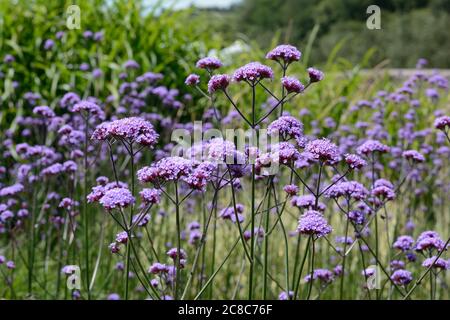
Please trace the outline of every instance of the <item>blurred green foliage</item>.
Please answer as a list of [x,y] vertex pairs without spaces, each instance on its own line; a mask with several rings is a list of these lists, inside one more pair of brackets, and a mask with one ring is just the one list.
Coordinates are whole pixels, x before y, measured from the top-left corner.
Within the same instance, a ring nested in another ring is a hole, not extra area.
[[[234,6],[229,11],[216,11],[224,16],[223,20],[215,19],[212,23],[215,28],[222,26],[223,34],[232,39],[241,34],[248,38],[257,40],[263,48],[269,49],[274,33],[279,30],[281,41],[290,43],[303,48],[312,29],[317,25],[319,26],[318,34],[311,59],[312,64],[319,64],[327,58],[335,45],[342,39],[347,39],[339,55],[354,63],[360,60],[363,54],[373,47],[377,49],[370,62],[374,65],[388,58],[392,67],[414,67],[418,58],[428,58],[432,67],[450,67],[450,33],[450,0],[383,0],[379,1],[361,0],[243,0],[242,4]],[[367,6],[377,4],[381,9],[381,30],[370,30],[366,28]]]
[[[81,29],[69,30],[66,25],[66,9],[73,1],[17,0],[0,0],[0,58],[3,62],[5,55],[10,54],[15,57],[15,62],[9,65],[2,62],[0,66],[4,86],[0,86],[1,104],[15,103],[17,99],[7,99],[21,97],[28,91],[39,92],[49,105],[57,102],[62,95],[68,91],[74,91],[85,96],[92,95],[102,99],[111,94],[115,94],[118,86],[119,74],[124,71],[122,64],[129,59],[135,60],[141,65],[140,72],[150,71],[163,73],[165,77],[162,84],[173,87],[184,86],[184,79],[199,56],[203,56],[211,49],[218,48],[221,44],[220,35],[207,33],[207,26],[185,23],[191,19],[191,10],[181,11],[159,10],[158,6],[151,8],[144,8],[143,1],[111,0],[80,0],[75,3],[80,7]],[[93,82],[90,73],[81,71],[80,66],[83,62],[89,64],[89,71],[99,67],[103,72],[102,81]],[[98,42],[84,39],[83,31],[104,32],[104,39]],[[48,51],[44,50],[44,44],[47,39],[55,41],[55,47]],[[64,31],[66,35],[60,40],[56,39],[57,31]]]

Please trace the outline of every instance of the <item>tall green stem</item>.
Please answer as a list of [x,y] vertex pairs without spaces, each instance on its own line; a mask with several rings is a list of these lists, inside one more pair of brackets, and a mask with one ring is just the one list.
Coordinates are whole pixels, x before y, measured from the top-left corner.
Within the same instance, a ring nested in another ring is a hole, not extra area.
[[85,117],[85,126],[84,157],[84,186],[83,209],[83,215],[84,233],[85,267],[85,284],[87,292],[88,298],[90,301],[91,295],[89,285],[90,276],[89,250],[89,242],[88,207],[87,199],[88,191],[88,136],[89,122],[88,120],[89,118],[87,114]]
[[180,270],[181,270],[180,266],[181,244],[181,234],[180,219],[179,204],[179,200],[178,185],[179,184],[175,183],[175,191],[176,213],[176,217],[177,239],[177,246],[176,267],[176,275],[175,290],[174,297],[176,301],[178,298],[178,290],[180,278]]

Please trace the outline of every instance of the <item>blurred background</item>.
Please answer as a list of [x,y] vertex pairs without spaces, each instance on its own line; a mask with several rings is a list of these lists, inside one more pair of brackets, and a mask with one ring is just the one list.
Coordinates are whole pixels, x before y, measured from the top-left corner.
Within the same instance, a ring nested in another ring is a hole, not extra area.
[[[256,41],[263,49],[269,49],[276,36],[282,42],[291,42],[302,48],[314,30],[314,52],[311,56],[311,61],[314,65],[326,59],[339,43],[338,57],[356,64],[368,50],[376,49],[369,61],[372,66],[387,59],[391,67],[413,67],[419,58],[426,57],[434,67],[449,67],[450,63],[450,1],[446,0],[278,0],[180,0],[178,1],[160,1],[166,8],[171,7],[181,10],[193,6],[199,8],[191,12],[198,22],[210,26],[209,30],[219,33],[229,42],[239,39],[249,42]],[[367,18],[366,8],[374,3],[381,8],[381,30],[368,30],[365,23]],[[149,5],[157,5],[158,1],[147,0]]]

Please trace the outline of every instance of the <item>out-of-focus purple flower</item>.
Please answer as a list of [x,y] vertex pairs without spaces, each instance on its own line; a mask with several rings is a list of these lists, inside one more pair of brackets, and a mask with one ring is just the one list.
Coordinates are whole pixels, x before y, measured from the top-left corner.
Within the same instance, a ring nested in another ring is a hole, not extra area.
[[12,269],[11,270],[16,268],[15,262],[11,260],[9,261],[7,261],[6,264],[5,264],[8,269]]
[[291,184],[283,187],[283,190],[290,196],[295,196],[299,191],[299,189],[297,185]]
[[119,294],[115,293],[112,293],[107,296],[107,300],[110,300],[115,301],[120,300],[120,298]]
[[94,41],[99,42],[103,40],[104,36],[104,31],[97,31],[99,32],[95,32],[93,37]]
[[197,68],[204,69],[211,71],[219,68],[222,66],[222,62],[218,59],[214,57],[206,57],[197,61],[196,66]]
[[134,204],[135,200],[130,191],[126,188],[113,188],[113,189],[106,191],[102,198],[98,201],[105,209],[110,210],[120,207],[126,207],[130,205]]
[[161,274],[168,273],[169,271],[169,269],[167,265],[156,262],[151,265],[149,269],[149,273],[156,274]]
[[429,267],[433,266],[433,268],[445,270],[449,268],[449,262],[441,258],[437,258],[437,256],[432,256],[434,257],[427,258],[422,264],[422,266],[426,268],[431,268]]
[[404,269],[405,265],[405,263],[403,261],[399,260],[393,260],[390,262],[390,266],[392,270]]
[[217,91],[218,90],[225,90],[228,86],[230,82],[230,78],[229,76],[225,74],[220,74],[222,75],[216,75],[212,76],[208,83],[208,92],[211,94]]
[[403,235],[397,238],[393,245],[394,248],[397,249],[404,251],[407,251],[412,249],[414,243],[414,239],[411,236]]
[[116,235],[116,239],[114,240],[118,243],[125,244],[128,242],[128,235],[126,231],[123,231],[121,232]]
[[340,197],[344,197],[348,199],[361,200],[365,199],[368,195],[368,191],[361,183],[354,181],[343,181],[339,182],[328,189],[325,193],[326,196],[330,198],[336,199]]
[[93,32],[91,30],[87,30],[83,32],[83,37],[86,39],[91,39],[93,36]]
[[[168,250],[166,254],[171,258],[175,260],[176,259],[178,258],[178,249],[176,248],[172,248]],[[180,248],[180,252],[179,257],[180,260],[184,260],[187,259],[187,255],[185,251],[184,250]]]
[[98,79],[98,78],[102,77],[103,73],[101,69],[97,68],[92,71],[92,76],[94,79]]
[[76,93],[72,92],[68,92],[61,98],[60,102],[60,106],[63,108],[71,107],[72,106],[80,101],[80,98]]
[[53,48],[55,44],[53,40],[49,39],[47,39],[44,44],[43,49],[44,47],[44,50],[48,51],[52,49],[53,49]]
[[291,205],[299,208],[308,209],[314,209],[319,211],[323,211],[326,209],[325,205],[321,202],[318,203],[317,208],[315,208],[315,197],[312,195],[303,195],[301,196],[294,196],[291,200]]
[[46,106],[38,106],[33,109],[33,113],[37,115],[39,115],[45,118],[50,118],[48,119],[55,117],[55,113],[50,107]]
[[283,77],[281,81],[283,86],[287,91],[288,93],[293,92],[298,93],[303,92],[305,88],[303,84],[297,79],[293,77]]
[[300,217],[298,226],[296,231],[302,234],[314,236],[318,238],[325,236],[330,233],[331,233],[332,229],[324,217],[320,212],[312,210],[308,210],[307,212]]
[[123,65],[123,67],[126,69],[139,69],[140,67],[140,66],[136,61],[132,60],[130,60],[126,61]]
[[375,152],[385,153],[390,151],[389,147],[376,140],[367,140],[367,141],[357,148],[357,153],[360,154],[366,155],[366,156]]
[[85,63],[81,63],[79,67],[80,70],[83,71],[88,71],[90,68],[89,64]]
[[90,101],[84,100],[83,100],[79,102],[75,104],[74,104],[70,111],[76,113],[83,113],[81,112],[87,113],[87,114],[96,116],[101,119],[105,118],[104,117],[104,111],[95,103]]
[[[323,284],[329,284],[334,280],[334,276],[333,272],[327,269],[315,269],[313,272],[312,276],[312,280],[316,280],[318,279]],[[311,274],[309,274],[304,278],[305,282],[310,282],[311,280]]]
[[189,86],[194,86],[199,84],[200,82],[200,76],[196,74],[192,74],[188,75],[185,81],[185,84]]
[[236,203],[236,211],[235,211],[233,206],[222,209],[219,214],[219,217],[225,220],[230,220],[235,223],[238,220],[240,223],[244,221],[244,217],[242,214],[244,210],[244,206],[243,205],[238,203],[237,205]]
[[434,125],[436,129],[442,130],[445,131],[446,129],[446,128],[450,127],[450,116],[443,116],[436,118],[436,120],[434,121]]
[[280,293],[278,297],[278,300],[289,300],[293,298],[294,294],[294,292],[293,291],[289,291],[289,293],[288,293],[284,291]]
[[309,77],[311,83],[318,82],[322,80],[323,80],[324,76],[323,72],[317,69],[311,67],[307,69]]
[[10,54],[6,54],[4,57],[3,62],[6,64],[10,64],[14,62],[15,61],[15,57],[14,56]]
[[434,231],[425,231],[420,234],[416,242],[415,249],[417,251],[429,250],[430,251],[434,249],[440,250],[447,249],[445,248],[444,247],[445,243],[444,242],[440,237],[438,233]]
[[418,59],[418,60],[416,64],[416,68],[419,69],[423,68],[424,67],[428,64],[428,61],[426,59],[422,58]]
[[350,169],[360,169],[366,165],[367,164],[366,161],[357,155],[353,154],[346,154],[344,157],[345,161],[348,165]]
[[423,162],[425,161],[425,157],[422,154],[415,150],[407,150],[403,152],[402,155],[405,159],[410,160],[413,162]]
[[301,52],[295,47],[291,45],[285,44],[276,47],[269,52],[267,53],[266,58],[272,60],[273,60],[287,64],[291,63],[295,61],[299,61],[301,57]]
[[398,269],[400,270],[395,270],[391,276],[391,280],[397,285],[406,285],[408,284],[413,280],[411,272],[407,271],[408,270]]
[[18,183],[15,184],[1,189],[0,190],[0,197],[13,196],[24,191],[24,187],[22,184]]

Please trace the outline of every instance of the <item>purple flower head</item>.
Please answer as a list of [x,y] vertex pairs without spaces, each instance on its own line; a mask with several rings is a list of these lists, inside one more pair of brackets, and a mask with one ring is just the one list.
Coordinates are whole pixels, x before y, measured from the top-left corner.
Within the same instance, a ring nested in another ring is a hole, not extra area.
[[10,64],[14,62],[15,61],[15,57],[10,54],[6,54],[4,57],[3,62],[6,64]]
[[197,61],[196,66],[197,68],[204,69],[211,71],[219,68],[222,66],[222,62],[218,59],[213,57],[206,57]]
[[402,155],[404,158],[413,162],[423,162],[425,161],[425,157],[422,154],[415,150],[407,150],[403,152]]
[[185,81],[185,84],[189,86],[194,86],[199,84],[200,82],[200,76],[196,74],[192,74],[188,75]]
[[437,258],[437,256],[432,256],[434,257],[427,258],[422,264],[422,266],[426,268],[430,268],[432,266],[436,269],[440,269],[445,270],[449,268],[449,262],[441,258]]
[[135,61],[133,60],[129,60],[127,61],[123,64],[123,67],[126,69],[137,69],[141,66]]
[[49,177],[50,176],[55,176],[63,172],[64,170],[63,165],[60,163],[56,163],[54,164],[49,166],[45,168],[41,171],[41,175]]
[[319,211],[324,211],[326,208],[324,204],[320,202],[319,202],[317,206],[319,208],[315,208],[315,197],[312,195],[304,195],[300,196],[294,196],[291,201],[291,205],[299,208],[308,209],[315,209]]
[[155,183],[160,180],[165,181],[174,181],[187,176],[191,172],[192,168],[192,161],[186,159],[181,157],[166,157],[149,167],[145,167],[137,171],[137,176],[139,181],[144,182],[150,182]]
[[412,249],[414,243],[414,239],[410,236],[404,235],[403,236],[399,236],[396,240],[393,245],[394,248],[403,251],[408,251]]
[[267,129],[268,130],[268,134],[272,136],[276,134],[280,135],[282,140],[286,141],[290,139],[295,139],[301,148],[304,146],[303,124],[298,120],[294,117],[290,116],[282,116],[270,124]]
[[415,249],[415,250],[420,252],[425,250],[429,250],[430,251],[434,249],[439,250],[444,250],[445,243],[444,242],[440,237],[438,233],[434,231],[425,231],[420,234],[416,242]]
[[93,32],[91,30],[87,30],[83,32],[83,37],[86,39],[91,39],[93,36]]
[[113,301],[120,300],[120,298],[119,294],[115,293],[112,293],[107,296],[107,300],[111,300]]
[[225,90],[228,86],[230,82],[230,78],[229,76],[225,74],[220,74],[222,75],[216,75],[212,76],[208,83],[208,92],[211,94],[217,91],[218,90]]
[[384,179],[379,179],[374,182],[374,187],[371,192],[371,194],[375,197],[380,198],[386,200],[391,200],[395,199],[395,193],[393,184],[391,182]]
[[297,229],[297,233],[298,232],[302,234],[314,236],[318,238],[325,236],[330,233],[331,233],[332,229],[324,217],[320,212],[312,210],[308,210],[307,212],[300,217]]
[[398,269],[400,270],[395,270],[391,276],[391,280],[397,285],[406,285],[408,284],[413,280],[411,272],[407,271],[408,270]]
[[114,253],[119,253],[120,251],[120,247],[116,242],[112,242],[114,243],[111,243],[108,247],[111,253],[116,254]]
[[7,261],[6,264],[5,264],[8,269],[15,269],[16,267],[15,263],[13,262],[15,261],[9,260],[11,261]]
[[128,242],[128,235],[126,231],[123,231],[121,232],[116,235],[116,239],[114,240],[118,243],[125,244]]
[[24,188],[23,184],[17,183],[16,184],[0,189],[0,197],[13,196],[19,193],[23,192]]
[[157,189],[144,188],[139,194],[140,194],[141,198],[143,203],[148,204],[156,204],[160,202],[161,198],[161,191]]
[[366,155],[366,156],[375,152],[385,153],[390,151],[389,147],[376,140],[367,140],[367,141],[357,148],[357,153],[360,154]]
[[251,82],[249,83],[254,83],[261,80],[265,78],[272,79],[274,75],[271,68],[262,64],[258,62],[251,62],[239,68],[234,72],[233,76],[233,80],[237,82],[246,81]]
[[295,92],[295,93],[299,93],[303,92],[305,88],[303,84],[297,79],[293,77],[283,77],[281,81],[283,86],[287,91],[288,93]]
[[111,137],[119,140],[124,139],[130,143],[137,143],[143,146],[153,147],[156,143],[159,137],[153,128],[152,124],[142,118],[134,117],[130,117],[117,120],[99,125],[94,132],[92,138],[99,140],[104,140],[109,137]]
[[403,261],[399,260],[393,260],[390,262],[390,266],[392,270],[404,269],[405,265],[405,263]]
[[309,77],[311,83],[318,82],[322,80],[323,80],[324,76],[323,72],[317,69],[311,67],[307,69]]
[[62,97],[60,101],[60,105],[62,108],[71,107],[80,101],[80,98],[76,93],[72,92],[68,92]]
[[71,112],[78,113],[84,112],[98,117],[98,118],[103,119],[104,117],[104,113],[102,109],[96,104],[90,101],[84,100],[83,100],[79,102],[73,105],[73,106],[70,110]]
[[97,31],[99,32],[95,32],[93,36],[94,41],[99,42],[103,40],[104,36],[104,31]]
[[80,70],[83,71],[88,71],[90,69],[90,65],[86,63],[81,63],[79,67]]
[[96,79],[100,78],[103,74],[104,73],[100,70],[102,69],[97,68],[93,70],[92,73],[93,78]]
[[445,131],[446,129],[446,128],[450,127],[450,116],[443,116],[436,118],[436,120],[434,121],[434,125],[436,129],[442,130]]
[[53,48],[55,44],[53,40],[49,39],[48,38],[45,42],[43,48],[44,46],[44,50],[48,51],[52,49]]
[[279,62],[283,62],[286,64],[288,64],[295,61],[299,61],[301,57],[301,52],[295,47],[291,45],[285,44],[276,47],[269,52],[267,53],[266,58],[272,60],[278,61]]
[[39,115],[45,118],[50,118],[48,119],[55,117],[55,113],[52,109],[47,106],[38,106],[33,109],[33,113],[37,115]]
[[290,196],[295,196],[299,191],[299,189],[297,185],[291,184],[292,185],[287,185],[283,187],[283,190]]
[[110,210],[120,207],[126,207],[134,204],[135,200],[131,193],[127,188],[118,187],[109,190],[105,192],[105,193],[99,201],[100,203],[105,209]]
[[289,293],[288,293],[284,291],[280,293],[278,297],[278,300],[289,300],[294,297],[294,293],[293,291],[289,291]]
[[[172,249],[168,250],[166,254],[171,258],[175,260],[178,256],[178,249],[176,248],[170,248]],[[187,259],[187,255],[186,252],[182,249],[180,249],[180,255],[179,259],[182,260],[183,260]]]
[[350,169],[360,169],[366,165],[367,164],[366,161],[357,155],[353,154],[348,154],[344,156],[345,161],[348,165]]
[[339,182],[331,187],[326,191],[325,195],[330,198],[336,199],[340,197],[344,197],[348,199],[361,200],[365,199],[368,195],[368,191],[361,183],[354,181],[342,181],[344,182]]
[[149,273],[156,274],[165,274],[169,272],[169,268],[167,265],[156,262],[151,265],[149,269]]
[[[327,269],[315,269],[313,272],[312,276],[312,280],[316,280],[318,279],[323,284],[330,284],[334,279],[334,273],[331,271]],[[311,274],[309,274],[304,278],[305,282],[310,282],[311,280]]]
[[206,161],[201,163],[191,171],[187,177],[183,177],[183,179],[192,189],[204,191],[207,184],[213,178],[213,172],[217,169],[217,165],[211,162]]
[[306,144],[305,151],[308,152],[317,160],[324,161],[326,164],[338,162],[340,158],[339,148],[329,140],[325,138],[321,138],[323,139],[318,139],[311,141]]
[[242,214],[244,210],[244,206],[242,204],[238,203],[237,205],[236,203],[236,211],[235,211],[233,206],[224,208],[220,211],[219,216],[220,217],[225,220],[230,220],[235,223],[238,220],[240,223],[244,221],[244,217]]

